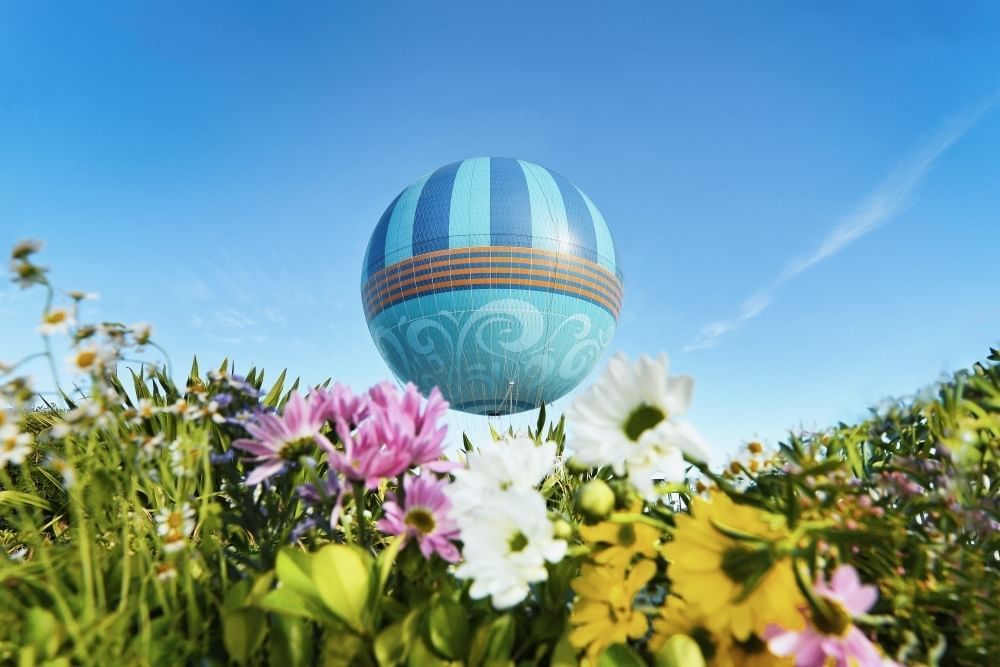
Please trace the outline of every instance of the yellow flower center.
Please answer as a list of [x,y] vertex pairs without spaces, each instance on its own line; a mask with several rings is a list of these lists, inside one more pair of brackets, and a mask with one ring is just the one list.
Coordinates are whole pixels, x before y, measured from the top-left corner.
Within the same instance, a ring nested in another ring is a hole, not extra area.
[[687,633],[697,644],[704,658],[706,663],[710,663],[716,652],[716,643],[714,638],[710,631],[703,627],[698,626],[693,628]]
[[172,512],[168,517],[166,523],[168,527],[172,530],[179,530],[182,524],[183,518],[180,512]]
[[750,633],[747,638],[741,641],[735,637],[733,637],[733,642],[740,647],[740,650],[747,655],[754,655],[767,652],[767,645],[757,635]]
[[754,549],[739,544],[735,544],[726,549],[722,557],[721,569],[728,578],[735,583],[746,584],[759,578],[774,563],[774,558],[769,549]]
[[850,616],[840,603],[832,599],[819,596],[817,608],[813,614],[813,625],[821,632],[828,635],[843,636],[852,625],[852,621]]
[[621,524],[618,529],[616,538],[618,546],[629,547],[635,543],[637,538],[633,524]]
[[436,523],[432,513],[422,507],[417,507],[412,509],[408,510],[404,518],[404,523],[408,526],[414,528],[423,535],[431,534],[436,527]]
[[76,357],[76,365],[80,368],[88,368],[95,362],[97,354],[91,350],[85,350],[78,353]]
[[509,541],[509,548],[512,553],[516,553],[522,551],[528,544],[528,540],[523,532],[518,531]]
[[647,430],[654,427],[666,418],[665,413],[659,408],[645,404],[642,404],[631,412],[623,425],[624,432],[628,438],[634,442],[638,441],[640,436]]
[[297,460],[302,456],[311,452],[314,445],[314,441],[310,436],[287,442],[282,445],[278,453],[280,457],[286,460],[293,461]]
[[67,313],[62,310],[54,310],[47,313],[44,317],[45,323],[55,325],[67,321]]

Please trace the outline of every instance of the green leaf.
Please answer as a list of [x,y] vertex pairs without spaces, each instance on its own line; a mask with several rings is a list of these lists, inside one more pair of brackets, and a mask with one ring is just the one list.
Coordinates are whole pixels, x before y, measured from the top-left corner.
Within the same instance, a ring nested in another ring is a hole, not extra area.
[[275,570],[281,586],[265,595],[258,605],[272,611],[308,618],[326,623],[335,622],[337,618],[331,614],[318,592],[312,577],[314,555],[299,550],[293,547],[286,547],[278,553]]
[[281,400],[278,406],[278,410],[282,410],[287,403],[290,398],[292,393],[298,389],[300,385],[300,379],[296,377],[296,379]]
[[546,421],[546,411],[544,403],[540,407],[536,425],[536,432],[539,438],[541,437],[542,431]]
[[92,513],[97,514],[111,511],[113,506],[117,487],[115,480],[106,469],[97,469],[92,472],[88,481],[84,487],[83,491],[85,506]]
[[426,645],[422,639],[417,638],[413,644],[407,663],[408,667],[443,667],[453,664],[436,656],[432,650]]
[[654,667],[705,667],[705,661],[697,642],[688,635],[680,634],[675,634],[667,640],[654,657]]
[[256,578],[247,596],[245,604],[252,606],[257,604],[271,589],[276,573],[272,570],[264,573]]
[[400,621],[385,628],[376,638],[374,642],[374,650],[377,662],[382,667],[391,667],[405,663],[410,647],[408,639],[412,642],[412,638],[408,638],[405,627],[405,621]]
[[504,614],[486,625],[480,626],[475,633],[469,652],[469,665],[475,667],[509,659],[513,647],[515,635],[515,629],[513,617],[508,614]]
[[7,504],[25,507],[34,507],[46,510],[52,510],[51,505],[44,499],[27,493],[9,490],[2,490],[0,493],[0,505]]
[[292,547],[285,547],[279,553],[276,560],[276,570],[280,583],[300,592],[307,592],[313,590],[311,577],[312,561],[312,555]]
[[559,640],[554,647],[550,662],[550,667],[573,667],[578,665],[577,652],[569,641],[568,634],[564,634]]
[[[147,399],[152,398],[145,381],[130,368],[129,371],[132,377],[134,392],[137,399]],[[121,393],[125,398],[127,402],[131,405],[131,403],[122,387]]]
[[465,657],[469,644],[469,626],[466,612],[462,605],[447,597],[439,596],[432,604],[428,617],[427,628],[430,645],[445,658],[458,659]]
[[62,628],[54,615],[50,612],[40,607],[32,607],[27,611],[24,621],[25,631],[24,644],[32,646],[36,655],[44,658],[53,657],[58,650],[61,640]]
[[494,441],[498,441],[502,439],[501,435],[497,431],[494,427],[492,423],[488,424],[492,440]]
[[357,632],[363,633],[369,630],[373,618],[375,593],[374,562],[368,553],[353,545],[329,544],[313,554],[311,572],[312,582],[322,601],[330,611]]
[[225,613],[222,618],[223,626],[223,641],[230,658],[241,664],[245,664],[261,645],[266,635],[266,616],[260,609],[245,607]]
[[347,632],[332,632],[327,634],[322,649],[320,659],[316,664],[326,667],[360,667],[372,663],[363,651],[363,640],[357,635]]
[[[622,644],[615,644],[604,651],[598,661],[598,667],[646,667],[645,661],[636,653],[626,645]],[[689,667],[687,663],[683,663],[683,667]],[[690,667],[695,667],[693,663]]]
[[310,667],[315,664],[314,655],[314,633],[312,623],[301,619],[294,618],[281,614],[277,614],[272,617],[271,629],[269,634],[270,638],[269,664],[287,667]]
[[282,371],[270,390],[263,400],[264,405],[271,408],[276,408],[278,405],[284,385],[287,369]]
[[307,598],[287,586],[283,586],[271,591],[260,600],[257,606],[262,609],[282,615],[307,619],[322,623],[328,623],[337,619],[332,618],[320,600]]
[[388,547],[383,550],[377,557],[377,567],[379,575],[379,587],[377,593],[380,596],[384,589],[396,558],[403,545],[403,535],[398,535],[393,538]]
[[240,608],[246,606],[245,602],[253,581],[248,578],[244,578],[229,587],[225,594],[223,602],[223,611],[226,612],[235,610]]

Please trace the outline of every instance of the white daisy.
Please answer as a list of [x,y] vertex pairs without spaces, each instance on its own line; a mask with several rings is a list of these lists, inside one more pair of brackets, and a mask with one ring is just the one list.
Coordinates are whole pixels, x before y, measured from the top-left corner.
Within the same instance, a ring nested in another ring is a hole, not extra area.
[[133,441],[139,448],[139,453],[147,460],[152,459],[157,455],[165,439],[162,432],[153,436],[145,435],[146,434],[133,436]]
[[473,580],[469,595],[475,599],[490,597],[495,608],[504,609],[516,605],[528,595],[530,584],[547,579],[546,562],[558,562],[566,553],[566,541],[555,539],[553,526],[548,517],[544,499],[536,491],[520,492],[509,491],[503,494],[503,502],[475,507],[457,517],[461,532],[464,562],[455,570],[457,578]]
[[195,513],[188,503],[181,503],[176,509],[172,510],[165,508],[160,510],[157,515],[158,533],[163,539],[163,548],[165,552],[170,553],[183,549],[187,537],[193,532],[195,525]]
[[43,316],[41,325],[39,327],[39,332],[44,335],[49,335],[67,333],[74,324],[75,320],[72,313],[69,309],[61,308],[54,308],[46,311]]
[[88,345],[76,348],[67,358],[67,365],[72,372],[79,373],[92,373],[98,371],[104,366],[108,359],[108,352],[95,345]]
[[11,423],[5,423],[0,428],[0,464],[6,465],[10,463],[17,465],[21,464],[31,451],[31,446],[33,439],[32,434],[20,432],[16,425]]
[[628,475],[634,486],[648,498],[655,497],[655,480],[682,481],[684,476],[683,454],[702,460],[710,459],[712,451],[690,423],[676,419],[688,410],[694,382],[689,376],[668,377],[668,361],[666,355],[661,355],[658,361],[644,355],[633,365],[623,353],[612,359],[603,375],[574,401],[565,413],[572,436],[570,443],[576,460],[588,466],[609,466],[619,475]]
[[76,475],[74,470],[65,459],[51,455],[46,461],[46,465],[55,472],[59,473],[62,477],[63,481],[63,487],[67,489],[71,488],[75,483],[76,479]]
[[175,474],[181,477],[195,477],[203,465],[203,449],[198,443],[188,442],[186,446],[179,438],[166,445],[170,455],[170,464]]
[[137,345],[142,346],[149,342],[152,336],[153,328],[151,324],[143,322],[131,325],[129,328],[134,338]]
[[156,566],[156,577],[158,581],[165,582],[176,578],[178,573],[175,567],[170,563],[161,563]]
[[489,502],[494,494],[507,491],[531,491],[544,480],[553,469],[556,447],[555,443],[549,441],[537,446],[532,439],[524,437],[506,437],[498,441],[489,443],[482,450],[467,454],[467,467],[452,471],[456,481],[447,488],[454,507],[462,509]]

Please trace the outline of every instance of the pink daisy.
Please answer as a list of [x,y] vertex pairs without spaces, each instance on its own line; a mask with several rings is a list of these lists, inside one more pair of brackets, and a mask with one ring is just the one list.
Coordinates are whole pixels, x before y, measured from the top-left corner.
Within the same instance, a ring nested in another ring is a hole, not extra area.
[[232,446],[253,454],[251,461],[257,464],[246,480],[246,485],[254,485],[282,471],[288,462],[295,461],[301,456],[310,453],[316,444],[331,452],[334,447],[320,431],[325,423],[325,402],[314,394],[305,398],[294,392],[289,399],[281,415],[266,413],[258,415],[254,421],[247,423],[244,427],[253,438],[235,440]]
[[460,558],[460,553],[452,541],[459,536],[458,524],[449,516],[451,504],[444,492],[447,481],[432,478],[408,475],[403,480],[404,499],[403,507],[398,504],[394,496],[383,505],[385,517],[377,522],[378,528],[388,535],[405,535],[405,541],[415,539],[423,556],[429,560],[434,552],[447,562],[457,562]]
[[849,565],[841,565],[834,572],[829,584],[821,576],[814,585],[815,592],[831,607],[830,618],[822,620],[823,629],[816,627],[818,619],[814,618],[812,624],[802,631],[789,631],[775,625],[769,626],[764,633],[770,651],[777,656],[795,655],[797,667],[824,667],[830,658],[837,667],[884,667],[897,664],[885,659],[863,632],[852,623],[852,619],[867,612],[877,600],[878,592],[875,586],[862,584],[855,569]]
[[332,454],[331,465],[350,479],[363,481],[367,488],[376,488],[382,479],[397,476],[415,466],[422,466],[439,473],[453,468],[455,464],[440,460],[447,427],[438,425],[438,420],[446,413],[448,404],[435,387],[425,403],[415,385],[408,384],[402,393],[387,381],[374,387],[368,393],[367,417],[352,435],[350,425],[346,419],[335,419],[337,433],[343,444],[343,451]]
[[410,466],[421,466],[436,467],[443,452],[443,444],[448,427],[437,424],[447,411],[448,406],[437,387],[432,389],[425,403],[418,389],[411,383],[407,384],[402,393],[387,381],[370,389],[371,411],[378,437],[387,448],[410,453]]
[[344,447],[342,452],[338,451],[331,454],[331,466],[349,479],[364,482],[366,488],[376,489],[382,479],[400,475],[411,467],[411,456],[407,450],[388,447],[381,440],[374,422],[369,420],[362,424],[354,434],[345,431],[341,424],[337,424],[337,430]]
[[336,382],[331,389],[319,389],[311,395],[319,404],[317,408],[327,420],[334,424],[341,420],[349,430],[355,428],[368,415],[368,396],[364,394],[355,395],[350,388]]

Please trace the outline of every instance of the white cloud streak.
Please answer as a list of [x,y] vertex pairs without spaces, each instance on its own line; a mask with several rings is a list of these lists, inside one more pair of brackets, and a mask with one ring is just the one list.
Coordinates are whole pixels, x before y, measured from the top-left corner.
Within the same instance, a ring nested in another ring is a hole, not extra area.
[[941,156],[967,133],[1000,99],[999,91],[974,109],[946,123],[937,135],[912,156],[895,166],[878,187],[861,202],[854,212],[846,216],[832,229],[811,254],[791,260],[771,285],[757,291],[742,303],[740,312],[734,317],[715,321],[705,325],[693,339],[683,347],[684,352],[717,347],[721,337],[740,328],[747,322],[761,314],[770,304],[777,288],[821,262],[834,256],[849,245],[885,224],[907,209],[912,202],[912,195]]

